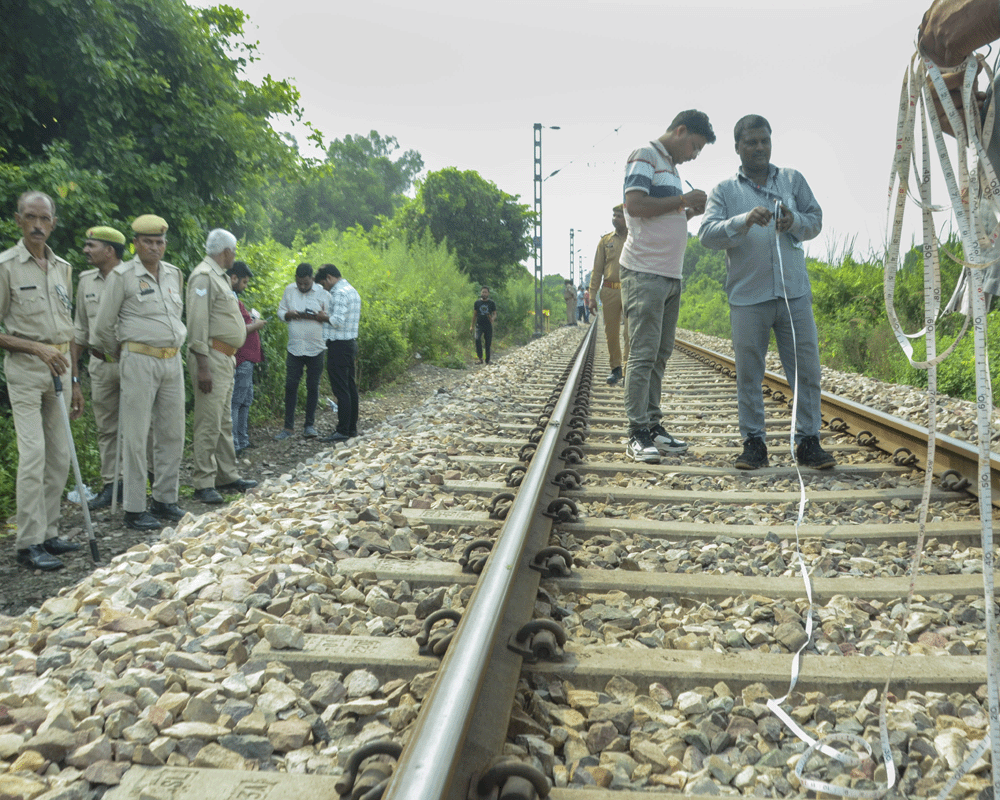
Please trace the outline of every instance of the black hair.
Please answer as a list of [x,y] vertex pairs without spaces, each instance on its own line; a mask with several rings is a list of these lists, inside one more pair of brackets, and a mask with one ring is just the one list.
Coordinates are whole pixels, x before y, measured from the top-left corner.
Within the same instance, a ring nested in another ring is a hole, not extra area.
[[239,278],[254,278],[253,274],[246,263],[242,261],[234,261],[231,267],[227,272],[228,275],[235,276]]
[[313,268],[311,264],[307,263],[300,263],[296,269],[295,276],[296,278],[307,277],[313,277]]
[[743,134],[747,131],[754,128],[765,128],[769,135],[773,132],[768,121],[762,116],[754,114],[744,116],[738,121],[734,127],[734,140],[737,145]]
[[680,112],[669,125],[668,130],[673,130],[683,124],[690,133],[702,135],[708,144],[715,143],[716,136],[708,117],[705,113],[694,109],[691,109]]

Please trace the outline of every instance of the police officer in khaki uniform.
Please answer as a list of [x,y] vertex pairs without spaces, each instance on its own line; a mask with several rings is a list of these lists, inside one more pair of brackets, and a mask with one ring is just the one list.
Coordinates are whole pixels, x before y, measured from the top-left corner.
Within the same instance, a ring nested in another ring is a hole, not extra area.
[[60,504],[70,465],[70,446],[55,391],[52,376],[72,374],[71,417],[78,417],[83,411],[83,398],[78,381],[76,362],[70,364],[68,356],[73,335],[71,265],[55,255],[46,242],[57,224],[55,204],[48,195],[33,190],[19,196],[15,220],[23,235],[16,245],[0,254],[0,321],[8,332],[0,335],[0,348],[7,351],[4,364],[18,447],[18,466],[16,484],[17,562],[26,567],[50,571],[64,566],[58,555],[79,549],[80,545],[58,537]]
[[[154,530],[161,527],[160,519],[178,521],[186,512],[178,506],[179,470],[183,451],[185,424],[183,363],[179,354],[186,335],[183,314],[183,276],[178,268],[162,260],[166,246],[167,222],[157,215],[142,215],[133,222],[135,257],[111,270],[101,298],[90,346],[118,358],[120,365],[120,398],[124,485],[125,526],[139,530]],[[153,440],[153,467],[155,476],[150,507],[146,511],[147,438],[152,424]]]
[[576,326],[575,306],[576,300],[576,291],[573,287],[572,280],[566,279],[564,283],[564,299],[566,304],[567,320],[567,325]]
[[[87,230],[83,252],[89,263],[96,268],[82,272],[77,285],[74,340],[71,347],[72,363],[77,364],[84,352],[88,350],[101,295],[106,284],[109,273],[120,264],[125,244],[125,236],[113,227],[97,226]],[[120,382],[118,364],[97,349],[90,349],[87,370],[90,376],[90,392],[97,430],[103,488],[88,504],[92,511],[112,505],[114,483],[117,475],[116,452],[116,440],[118,428]],[[119,501],[123,498],[119,487]]]
[[601,238],[595,255],[594,266],[590,283],[590,310],[596,314],[598,292],[600,288],[600,299],[603,307],[604,325],[611,369],[606,382],[613,386],[623,379],[623,365],[628,363],[629,341],[627,323],[624,327],[624,354],[619,335],[622,319],[622,309],[619,259],[628,233],[622,203],[613,207],[612,222],[615,230]]
[[232,433],[231,403],[234,381],[235,355],[246,339],[246,327],[227,270],[233,266],[237,241],[234,234],[222,229],[214,229],[208,235],[206,242],[206,257],[189,275],[187,294],[188,364],[194,393],[192,482],[195,500],[209,504],[220,504],[225,501],[219,491],[244,491],[257,485],[256,481],[241,479],[238,473]]

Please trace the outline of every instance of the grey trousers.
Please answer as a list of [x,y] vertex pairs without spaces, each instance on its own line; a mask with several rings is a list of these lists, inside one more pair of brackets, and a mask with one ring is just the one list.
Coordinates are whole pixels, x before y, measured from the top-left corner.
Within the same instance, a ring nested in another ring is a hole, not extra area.
[[782,298],[747,306],[730,305],[730,318],[737,373],[739,423],[741,436],[765,438],[765,419],[762,383],[771,330],[775,333],[778,351],[787,380],[794,388],[797,374],[798,380],[797,393],[798,397],[795,442],[800,441],[804,436],[818,435],[821,423],[820,398],[820,382],[821,374],[818,350],[817,331],[812,310],[811,292],[804,296],[786,301]]
[[666,363],[673,349],[681,292],[681,283],[679,279],[629,270],[623,267],[621,271],[621,288],[622,306],[627,319],[630,348],[625,375],[624,398],[630,433],[658,424],[662,416],[661,406],[662,382]]

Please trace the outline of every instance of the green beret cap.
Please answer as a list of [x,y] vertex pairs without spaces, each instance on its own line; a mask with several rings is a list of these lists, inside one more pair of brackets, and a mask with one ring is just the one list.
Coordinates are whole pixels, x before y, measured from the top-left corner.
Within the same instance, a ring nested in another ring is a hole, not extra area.
[[87,230],[86,234],[86,238],[116,244],[125,245],[125,236],[116,229],[106,226],[96,226]]
[[161,235],[165,234],[169,227],[167,222],[162,217],[151,214],[146,214],[138,217],[133,221],[132,226],[134,232],[138,235]]

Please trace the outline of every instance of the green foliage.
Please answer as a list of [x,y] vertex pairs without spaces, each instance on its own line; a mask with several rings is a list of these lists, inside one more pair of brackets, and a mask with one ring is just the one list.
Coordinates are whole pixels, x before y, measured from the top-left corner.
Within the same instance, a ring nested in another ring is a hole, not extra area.
[[[509,281],[503,289],[491,294],[491,298],[497,303],[498,314],[494,329],[494,341],[505,340],[514,345],[522,345],[530,341],[534,331],[534,306],[535,298],[533,277],[525,270],[522,274]],[[471,322],[472,301],[469,305],[469,317]]]
[[[0,49],[0,72],[6,90],[0,108],[0,160],[26,168],[47,163],[55,175],[29,174],[33,187],[54,195],[74,183],[86,189],[79,215],[60,212],[65,227],[52,244],[59,253],[75,248],[85,227],[101,221],[125,229],[125,222],[142,213],[157,212],[170,221],[171,255],[181,264],[197,262],[205,229],[218,226],[233,228],[245,215],[244,207],[270,174],[288,171],[296,160],[295,150],[270,125],[277,115],[299,116],[298,93],[290,83],[265,78],[258,86],[242,78],[244,67],[255,58],[255,45],[243,40],[244,12],[229,6],[194,10],[182,0],[77,1],[23,0],[8,18],[6,46]],[[17,190],[0,174],[0,195],[8,197]]]
[[[890,382],[927,386],[927,371],[911,367],[889,326],[883,293],[884,262],[875,256],[861,262],[848,253],[841,255],[839,264],[827,264],[812,259],[808,261],[822,364],[835,369],[862,374]],[[722,285],[713,277],[718,274],[717,265],[706,264],[706,251],[690,239],[685,258],[685,287],[678,326],[729,339],[728,321],[722,326],[723,315],[728,318],[728,307]],[[924,326],[923,252],[914,246],[905,256],[896,277],[894,306],[904,330],[913,334]],[[975,400],[974,342],[971,329],[952,354],[938,368],[938,389],[946,395]],[[951,314],[938,320],[936,345],[939,355],[954,341],[964,322],[963,315]],[[960,265],[943,255],[940,266],[943,302],[949,298],[960,273]],[[988,316],[987,342],[1000,342],[1000,315],[996,311]],[[954,236],[943,246],[958,259],[962,259],[961,243]],[[912,339],[915,361],[925,357],[924,338]],[[990,374],[1000,371],[1000,348],[990,354]],[[994,388],[994,405],[1000,404],[1000,387]]]
[[687,242],[683,264],[683,275],[685,281],[690,282],[702,277],[706,277],[724,289],[727,275],[727,271],[724,251],[710,250],[704,247],[696,236],[689,236]]
[[448,247],[455,255],[459,268],[476,284],[500,290],[521,271],[520,262],[531,254],[530,228],[534,215],[527,206],[518,202],[519,196],[507,194],[473,170],[463,171],[450,167],[428,174],[418,187],[417,196],[399,209],[382,234],[391,236],[400,234],[410,240],[420,240],[428,231],[437,243],[447,242]]
[[731,334],[729,315],[729,304],[723,287],[709,276],[704,274],[692,281],[685,280],[677,326],[685,329],[694,330],[721,338],[729,338]]
[[684,283],[678,322],[679,327],[723,338],[730,338],[729,306],[725,291],[726,269],[724,252],[710,250],[704,247],[697,237],[689,236],[685,251],[683,271]]
[[417,151],[409,150],[394,158],[399,146],[394,136],[382,136],[373,129],[366,137],[349,135],[330,144],[325,162],[318,164],[304,164],[292,175],[275,181],[269,188],[265,202],[273,236],[281,243],[291,246],[297,233],[302,232],[307,243],[318,241],[323,231],[332,227],[343,230],[358,224],[369,231],[381,217],[390,217],[406,199],[404,195],[424,165]]

